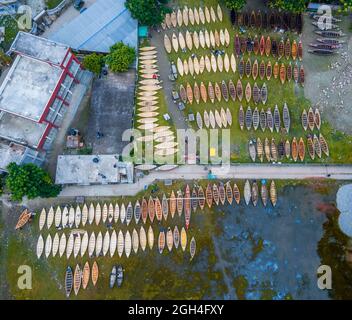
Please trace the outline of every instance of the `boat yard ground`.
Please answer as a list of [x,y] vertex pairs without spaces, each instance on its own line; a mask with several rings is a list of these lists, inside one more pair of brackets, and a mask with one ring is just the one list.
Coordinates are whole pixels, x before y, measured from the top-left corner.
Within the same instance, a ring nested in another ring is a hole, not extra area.
[[[274,210],[271,205],[264,209],[261,203],[255,208],[251,205],[247,207],[243,203],[239,206],[221,206],[192,214],[188,237],[195,236],[197,243],[197,252],[193,261],[189,262],[189,253],[177,252],[159,254],[155,246],[152,252],[148,249],[144,252],[132,253],[129,259],[124,258],[97,258],[101,274],[96,289],[90,284],[86,291],[81,290],[77,298],[72,294],[70,299],[189,299],[328,299],[328,292],[319,290],[316,285],[316,271],[322,259],[335,259],[328,242],[323,242],[332,226],[339,246],[341,241],[338,229],[328,221],[329,216],[319,211],[321,204],[329,205],[335,202],[335,194],[340,183],[332,182],[307,182],[277,181],[279,202]],[[0,255],[0,272],[6,276],[1,278],[1,298],[36,299],[44,297],[48,299],[64,299],[64,275],[67,264],[73,267],[77,263],[84,264],[86,259],[71,259],[67,262],[66,258],[53,258],[36,260],[35,249],[38,236],[38,218],[36,217],[31,225],[25,227],[23,231],[12,232],[21,207],[6,202],[2,203],[2,225],[8,226],[1,230],[1,241],[3,245]],[[29,265],[33,271],[33,290],[19,290],[17,286],[17,267],[23,264]],[[108,290],[108,276],[113,264],[123,264],[125,271],[125,280],[121,289]],[[73,204],[72,199],[58,199],[50,200],[38,199],[32,207],[37,213],[44,206]],[[178,216],[159,225],[154,223],[154,232],[178,225],[183,222]],[[160,190],[152,196],[169,194],[171,188],[158,184]],[[185,184],[198,185],[197,181],[184,181],[172,186],[172,189],[184,188]],[[99,198],[99,203],[114,201],[122,202],[121,196],[113,198]],[[97,233],[99,229],[105,234],[106,227],[102,225],[98,227],[87,227]],[[124,202],[135,201],[137,197],[123,197]],[[340,260],[335,267],[337,273],[344,265]],[[149,197],[151,189],[138,195]],[[236,181],[242,191],[244,181]],[[135,226],[133,221],[127,229],[131,231]],[[86,202],[98,200],[96,198],[86,198]],[[317,245],[323,254],[317,255]],[[335,288],[339,289],[343,283],[337,283]],[[205,187],[207,182],[202,180],[201,184]],[[126,232],[125,225],[121,227]],[[348,290],[342,294],[348,295]]]

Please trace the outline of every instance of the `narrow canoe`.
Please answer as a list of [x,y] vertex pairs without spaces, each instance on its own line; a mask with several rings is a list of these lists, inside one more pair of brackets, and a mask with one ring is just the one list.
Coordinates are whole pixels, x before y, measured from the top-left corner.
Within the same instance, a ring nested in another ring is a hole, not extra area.
[[187,234],[185,229],[183,228],[185,227],[182,227],[181,232],[181,247],[183,251],[185,251],[187,244]]
[[165,233],[164,231],[160,231],[158,239],[158,249],[160,254],[162,254],[165,247]]
[[225,203],[226,197],[225,188],[223,184],[220,184],[219,189],[219,196],[221,204],[224,205]]
[[90,268],[88,260],[84,265],[82,275],[82,288],[85,289],[87,288],[89,282],[90,276]]
[[153,223],[155,215],[155,207],[153,198],[150,195],[148,203],[148,211],[150,222]]
[[271,141],[271,156],[272,160],[276,162],[278,159],[278,152],[275,140],[275,138],[272,138]]
[[195,188],[192,189],[191,205],[193,212],[196,212],[198,204],[198,196],[197,192]]
[[166,244],[169,251],[170,252],[172,251],[173,245],[173,233],[170,227],[169,227],[166,234]]
[[244,127],[244,118],[245,120],[243,106],[241,105],[239,109],[239,116],[238,116],[240,128],[242,131]]
[[141,214],[142,220],[144,224],[146,223],[148,215],[148,203],[145,198],[142,199]]
[[147,238],[145,230],[143,226],[141,226],[139,234],[140,246],[143,252],[144,251],[145,251],[147,243]]
[[244,197],[246,205],[249,205],[249,203],[251,199],[251,188],[250,184],[248,180],[246,180],[244,188]]
[[70,295],[73,287],[73,275],[72,270],[70,266],[69,265],[66,269],[65,278],[65,293],[67,298],[69,298]]
[[205,204],[205,200],[204,191],[202,187],[203,186],[199,186],[198,190],[198,194],[199,206],[203,211]]
[[155,210],[155,214],[158,222],[159,220],[159,223],[162,219],[162,215],[163,216],[161,203],[158,197],[157,196],[154,200]]
[[176,205],[177,207],[176,203],[177,205],[175,194],[173,190],[172,190],[170,198],[170,213],[172,218],[174,217],[176,210]]
[[252,197],[251,195],[253,205],[256,206],[257,206],[259,195],[258,186],[256,182],[254,181],[252,185]]
[[188,230],[190,222],[191,214],[191,202],[190,197],[191,197],[189,185],[187,185],[185,191],[184,208],[185,206],[185,222],[186,230]]
[[305,144],[303,138],[301,137],[299,141],[298,150],[298,154],[301,161],[304,161],[305,155]]
[[267,119],[267,127],[269,128],[271,132],[273,132],[274,126],[274,122],[272,112],[271,113],[271,108],[268,108],[266,115]]
[[276,186],[274,181],[272,181],[270,187],[270,199],[271,201],[273,206],[275,207],[277,202],[277,193]]
[[307,109],[304,109],[301,116],[301,120],[302,126],[305,131],[308,129],[308,116],[306,110]]
[[81,270],[78,264],[77,264],[75,269],[74,276],[74,282],[73,280],[74,286],[74,290],[76,297],[78,293],[81,286],[82,274]]
[[264,141],[264,150],[265,156],[267,161],[270,162],[271,160],[271,151],[270,146],[269,139],[266,137]]
[[213,200],[213,197],[212,188],[210,184],[208,184],[206,190],[206,201],[209,208],[211,208]]
[[329,148],[326,140],[322,134],[320,132],[319,137],[319,139],[321,147],[321,148],[323,152],[326,156],[329,156]]
[[268,196],[268,190],[266,184],[267,183],[262,183],[261,188],[261,196],[262,202],[265,208],[267,206]]
[[260,126],[263,132],[265,131],[267,125],[266,114],[263,108],[262,108],[260,112],[260,122],[259,120]]
[[259,66],[259,76],[261,80],[263,80],[266,72],[265,62],[262,60]]
[[191,258],[190,259],[191,261],[194,257],[196,252],[196,242],[194,237],[192,237],[190,244],[190,254]]
[[99,276],[99,269],[98,265],[96,261],[94,261],[92,268],[91,277],[92,275],[92,282],[94,286],[95,286],[98,280]]
[[125,254],[128,259],[129,257],[131,252],[132,246],[132,240],[131,235],[129,231],[127,231],[125,235]]
[[178,189],[177,193],[177,197],[176,202],[178,215],[181,216],[183,211],[183,195],[180,189],[179,191]]
[[129,225],[132,220],[133,214],[133,209],[132,204],[130,201],[127,207],[126,214],[126,222],[127,226]]
[[137,232],[136,229],[133,229],[132,236],[132,245],[133,251],[136,255],[138,253],[139,245],[139,237]]
[[213,195],[213,199],[216,205],[219,205],[219,201],[220,199],[219,195],[219,191],[218,187],[216,183],[214,183],[212,189]]
[[236,183],[235,182],[233,189],[234,198],[237,204],[241,203],[240,202],[240,191]]
[[176,249],[178,249],[180,240],[180,234],[177,226],[174,227],[173,236],[173,242]]
[[292,152],[290,153],[292,153],[292,157],[295,162],[297,161],[298,157],[298,145],[296,137],[294,137],[292,143],[291,148]]

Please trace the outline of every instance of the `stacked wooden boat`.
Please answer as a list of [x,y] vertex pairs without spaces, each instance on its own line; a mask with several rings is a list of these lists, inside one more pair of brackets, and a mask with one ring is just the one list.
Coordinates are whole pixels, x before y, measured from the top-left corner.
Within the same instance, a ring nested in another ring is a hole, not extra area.
[[137,111],[136,109],[137,122],[136,127],[143,132],[143,136],[136,139],[144,143],[156,143],[154,150],[154,155],[159,156],[172,156],[178,151],[174,133],[169,126],[161,126],[158,124],[160,115],[159,114],[159,102],[160,96],[159,92],[162,88],[161,84],[158,78],[157,52],[155,47],[148,46],[140,47],[139,58],[139,74],[137,100]]

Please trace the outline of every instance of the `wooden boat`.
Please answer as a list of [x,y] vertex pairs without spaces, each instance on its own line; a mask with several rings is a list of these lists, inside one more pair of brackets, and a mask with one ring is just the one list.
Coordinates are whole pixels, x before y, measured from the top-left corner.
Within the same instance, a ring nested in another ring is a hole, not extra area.
[[291,145],[289,141],[290,140],[286,140],[284,147],[285,154],[287,159],[289,159],[291,155]]
[[292,143],[292,148],[291,146],[292,152],[292,157],[295,162],[297,161],[298,157],[298,146],[297,142],[296,137],[294,137]]
[[155,215],[155,206],[153,198],[150,195],[148,203],[148,212],[149,218],[151,222],[152,223],[153,223]]
[[222,96],[227,103],[229,99],[229,94],[227,85],[225,81],[223,80],[221,84],[221,88]]
[[259,44],[259,51],[261,56],[263,56],[265,51],[265,39],[263,35],[262,34]]
[[229,126],[232,126],[232,116],[231,112],[229,108],[226,108],[226,119]]
[[276,162],[278,159],[278,152],[275,140],[273,137],[271,140],[271,159]]
[[208,87],[208,95],[211,102],[214,103],[215,95],[214,88],[211,82],[209,82]]
[[108,250],[109,248],[110,257],[113,257],[115,253],[117,245],[117,235],[115,230],[114,229],[111,235],[110,240],[108,247],[109,247]]
[[245,71],[245,64],[243,59],[242,57],[239,64],[239,68],[238,69],[240,78],[242,79],[243,76]]
[[247,52],[250,56],[253,51],[253,48],[254,46],[251,38],[250,37],[249,35],[246,40],[246,46]]
[[212,21],[213,22],[215,23],[217,20],[215,12],[213,7],[211,5],[210,9],[210,13]]
[[320,130],[321,124],[321,118],[320,113],[318,108],[316,108],[314,112],[314,122],[317,129]]
[[59,247],[60,239],[58,233],[55,233],[55,235],[52,242],[52,256],[55,257],[58,251]]
[[140,246],[143,252],[144,251],[145,251],[147,243],[147,236],[145,230],[143,226],[141,226],[139,233]]
[[196,250],[196,242],[194,237],[192,237],[190,244],[190,260],[191,262],[193,258],[194,258]]
[[165,233],[164,231],[160,231],[158,239],[158,249],[160,254],[162,254],[165,247]]
[[188,64],[187,62],[188,66],[188,71],[191,76],[195,75],[194,74],[194,65],[193,61],[191,57],[188,58]]
[[276,62],[273,69],[273,74],[275,79],[277,79],[278,75],[279,75],[280,69],[278,62]]
[[[28,221],[30,217],[28,209],[25,209],[21,214],[18,220],[18,222],[15,228],[16,229],[18,229],[18,226],[22,225],[22,226],[26,224]],[[46,210],[43,208],[40,214],[39,219],[39,230],[41,231],[43,228],[45,224],[46,220]],[[61,209],[60,211],[60,221],[61,219]],[[55,221],[56,219],[56,214],[55,216]],[[21,224],[20,222],[21,220]],[[58,213],[58,210],[57,211]]]
[[203,74],[203,73],[205,69],[205,63],[204,56],[200,56],[202,57],[199,59],[199,73],[202,74]]
[[159,223],[162,219],[163,214],[162,209],[161,203],[158,197],[157,196],[154,200],[155,215],[157,219],[158,222],[159,220]]
[[276,57],[278,54],[278,46],[276,40],[273,39],[271,43],[271,54],[274,56],[272,57]]
[[164,45],[166,52],[170,54],[172,49],[172,45],[170,40],[168,36],[167,35],[166,33],[164,36]]
[[259,67],[258,68],[258,63],[257,59],[256,59],[253,65],[252,70],[252,76],[255,81],[258,75]]
[[237,33],[235,36],[235,52],[237,57],[240,56],[241,50],[241,46],[240,39]]
[[[199,208],[200,206],[201,210],[203,210],[205,205],[205,200],[203,188],[200,186],[199,185],[198,192],[198,200]],[[192,196],[193,198],[193,195]]]
[[178,190],[177,193],[177,198],[176,202],[178,215],[181,216],[183,211],[183,196],[181,190]]
[[310,108],[308,112],[308,126],[311,131],[313,131],[315,126],[315,116],[312,108],[310,106]]
[[300,71],[300,83],[303,87],[304,85],[305,76],[304,69],[303,64],[302,66],[301,64]]
[[74,241],[74,246],[73,250],[74,258],[76,258],[77,257],[79,252],[80,252],[81,244],[81,235],[79,234],[77,235],[76,236],[76,237]]
[[249,152],[249,154],[252,161],[255,162],[256,160],[256,147],[253,141],[251,139],[249,142],[249,148],[248,146]]
[[196,116],[196,120],[198,128],[201,129],[203,128],[203,121],[201,116],[199,112],[197,112]]
[[103,248],[103,237],[101,232],[99,232],[97,237],[96,240],[96,245],[95,250],[97,258],[100,255]]
[[150,249],[151,250],[152,250],[154,243],[154,234],[152,226],[149,226],[148,233],[147,232],[148,245]]
[[225,129],[226,128],[228,124],[227,117],[226,113],[224,108],[222,108],[221,107],[220,114],[222,125]]
[[90,267],[88,261],[84,264],[84,266],[82,272],[82,288],[85,290],[87,287],[89,282],[90,276]]
[[271,153],[270,144],[268,138],[265,138],[264,143],[264,150],[265,156],[268,162],[272,161],[271,160]]
[[275,208],[277,201],[277,193],[276,186],[274,180],[272,180],[270,187],[270,199],[272,203],[272,204]]
[[[60,227],[62,219],[62,214],[60,206],[58,206],[55,213],[54,222],[55,227],[58,228]],[[88,219],[88,209],[86,204],[84,204],[82,214],[82,223],[84,227]],[[42,223],[44,227],[45,221],[41,220],[43,221],[39,222],[40,226]],[[43,220],[43,217],[42,218]]]
[[175,52],[177,53],[179,49],[179,40],[175,33],[173,33],[172,36],[171,40],[172,46]]
[[204,112],[203,118],[204,116],[204,124],[206,128],[209,128],[210,123],[209,116],[206,110]]
[[316,159],[315,158],[315,150],[314,146],[313,139],[309,136],[307,140],[307,144],[308,152],[312,160]]
[[278,155],[280,159],[284,159],[283,158],[285,155],[285,142],[284,144],[283,140],[279,140],[281,141],[279,142],[277,147],[278,151]]
[[285,45],[283,39],[281,39],[279,43],[278,50],[278,55],[280,59],[284,56],[285,52]]
[[230,34],[227,28],[225,28],[224,32],[225,42],[225,46],[228,47],[229,47],[230,43]]
[[286,69],[284,64],[282,63],[280,67],[280,80],[282,84],[284,84],[286,79]]
[[265,62],[262,60],[259,67],[259,76],[262,81],[265,75],[266,70],[265,66]]
[[124,271],[122,266],[121,265],[117,265],[116,270],[116,274],[117,272],[116,277],[117,278],[116,281],[117,287],[121,287],[122,285],[123,280],[124,276]]
[[186,90],[182,84],[181,84],[179,88],[179,91],[180,97],[184,104],[185,103],[187,102],[187,94]]
[[245,73],[247,77],[250,77],[252,73],[252,66],[250,58],[248,58],[245,65]]
[[[304,109],[301,116],[301,120],[302,126],[305,131],[308,129],[308,116],[306,110],[307,109]],[[313,122],[313,126],[314,128],[314,124]]]
[[210,43],[212,48],[215,48],[216,46],[215,36],[212,30],[211,30],[209,34],[210,38]]
[[242,101],[243,97],[243,88],[242,83],[239,79],[236,86],[236,93],[239,100],[240,101]]
[[245,119],[245,123],[247,130],[250,130],[252,125],[252,111],[250,106],[248,106],[247,109]]
[[236,88],[232,80],[230,78],[228,86],[229,92],[229,94],[232,100],[235,101],[236,99]]
[[246,205],[248,206],[251,199],[251,186],[248,180],[246,180],[244,188],[244,197]]
[[236,183],[235,183],[233,188],[233,192],[234,198],[237,204],[241,203],[240,202],[240,191]]
[[254,83],[253,90],[252,89],[253,96],[253,100],[256,105],[259,102],[260,98],[260,90],[257,85],[258,84]]
[[228,73],[230,69],[230,60],[228,54],[226,53],[223,60],[224,70]]
[[214,201],[216,205],[219,205],[220,196],[219,195],[219,190],[217,184],[214,183],[212,188],[213,198]]
[[70,266],[69,265],[66,269],[65,278],[65,293],[67,298],[69,298],[70,295],[73,287],[73,275],[72,270]]
[[191,205],[193,212],[195,212],[197,208],[198,204],[198,199],[197,199],[198,197],[197,192],[195,188],[193,188],[192,192],[191,201]]
[[286,73],[288,82],[290,82],[292,79],[292,67],[291,62],[290,62],[287,67],[287,71]]
[[258,37],[259,36],[255,35],[253,41],[253,51],[255,55],[258,55],[259,49],[259,44]]
[[267,124],[266,114],[263,108],[262,108],[260,112],[259,119],[259,123],[262,130],[264,132],[266,128]]
[[271,40],[270,36],[268,36],[265,43],[265,53],[267,57],[269,57],[271,52],[271,46],[272,48]]
[[263,104],[265,105],[266,104],[268,95],[266,83],[265,82],[262,86],[262,87],[260,91],[260,99],[262,103]]
[[212,70],[214,73],[217,72],[217,61],[214,55],[212,54],[211,53],[210,61]]
[[44,248],[44,240],[41,234],[40,235],[37,242],[36,251],[37,257],[39,260],[43,252]]
[[296,60],[298,53],[298,48],[296,40],[294,40],[292,44],[292,48],[291,51],[293,60]]
[[125,254],[128,259],[129,257],[131,252],[132,246],[132,240],[131,235],[129,231],[127,231],[125,235]]
[[183,15],[181,10],[179,8],[176,15],[177,15],[177,23],[178,27],[181,27],[183,24]]
[[[104,203],[102,213],[102,222],[105,223],[107,219],[108,215],[108,208],[106,204],[107,203]],[[77,213],[77,208],[76,211]]]
[[252,95],[252,91],[250,83],[248,82],[245,89],[245,94],[246,100],[249,104]]
[[[69,210],[68,221],[68,225],[71,229],[73,227],[75,218],[75,211],[73,207],[71,206]],[[49,214],[48,212],[48,217],[47,222],[51,220],[52,222],[52,219],[49,219]],[[53,214],[50,215],[53,216]]]
[[129,225],[132,219],[133,215],[133,208],[131,203],[130,201],[127,207],[126,214],[126,224]]
[[314,151],[316,155],[320,158],[321,158],[322,154],[322,150],[321,148],[320,141],[316,135],[314,133],[313,141]]
[[[227,181],[225,190],[226,196],[226,198],[229,204],[231,205],[233,201],[233,192],[230,182],[228,182]],[[220,193],[220,197],[221,195],[222,190]],[[221,196],[220,199],[222,199]],[[225,203],[225,200],[224,201]]]
[[250,21],[249,23],[251,28],[255,28],[256,26],[256,15],[254,11],[252,11],[250,17]]
[[92,273],[91,271],[92,281],[93,285],[95,286],[98,280],[99,274],[99,270],[98,265],[96,261],[95,260],[92,266]]
[[303,139],[304,138],[300,138],[298,146],[298,155],[301,161],[304,161],[305,155],[305,145]]
[[197,57],[194,57],[193,63],[194,71],[196,75],[199,75],[200,71],[200,67],[199,62]]
[[242,105],[241,105],[239,110],[239,114],[238,118],[239,120],[239,124],[242,131],[244,127],[245,118],[244,113],[244,111]]
[[134,253],[137,254],[139,247],[139,239],[138,234],[136,230],[137,229],[133,229],[132,236],[132,248]]
[[200,90],[198,85],[196,81],[194,84],[193,92],[194,98],[197,104],[199,104],[200,100]]
[[188,51],[192,51],[193,47],[193,42],[192,37],[189,31],[187,30],[185,34],[185,40],[187,47],[190,50]]
[[219,194],[220,203],[223,205],[225,204],[226,197],[224,185],[222,184],[221,183],[218,189],[219,193]]
[[280,113],[277,105],[276,104],[274,111],[274,123],[276,131],[279,132],[281,126]]
[[275,13],[272,11],[271,11],[268,17],[268,27],[269,25],[271,29],[274,29],[276,25]]
[[186,230],[188,230],[190,222],[191,214],[191,201],[190,197],[191,197],[189,185],[187,185],[185,191],[184,202],[185,218],[185,222]]
[[78,293],[81,286],[82,276],[82,272],[78,264],[77,264],[75,269],[74,276],[74,282],[73,280],[74,285],[73,286],[76,297]]
[[171,14],[171,18],[170,18],[172,26],[175,28],[177,27],[177,16],[175,11],[174,10]]
[[258,185],[257,184],[255,180],[252,185],[252,197],[251,195],[253,205],[256,206],[257,206],[259,195]]
[[235,73],[237,68],[236,58],[235,58],[234,54],[231,54],[230,63],[231,69],[233,73]]
[[256,142],[256,146],[257,150],[256,149],[257,155],[258,157],[261,162],[263,162],[264,151],[263,144],[260,138],[258,137]]
[[289,133],[291,121],[290,119],[290,115],[288,107],[286,103],[284,103],[283,112],[283,123],[287,133]]
[[66,251],[66,255],[67,259],[69,259],[72,253],[74,246],[74,237],[73,233],[71,233],[68,239],[67,244]]
[[216,47],[220,47],[221,43],[220,37],[219,33],[217,29],[215,29],[214,34],[215,43]]
[[346,41],[338,40],[340,39],[328,38],[317,38],[316,41],[320,43],[325,44],[337,46],[339,46],[345,43],[346,43]]
[[252,123],[253,121],[253,127],[255,131],[258,129],[259,123],[259,112],[257,106],[253,112],[253,118]]
[[321,36],[331,38],[337,38],[347,36],[341,30],[337,31],[329,30],[315,30],[315,33]]
[[[50,229],[54,221],[54,211],[53,207],[50,207],[46,220],[47,229]],[[74,222],[74,216],[75,212],[73,208],[72,207],[73,212],[71,212],[70,222],[70,226],[71,228]],[[72,216],[73,214],[73,218],[72,220]]]
[[185,227],[182,227],[181,232],[181,245],[182,251],[185,251],[187,244],[187,234],[185,229],[183,228]]
[[268,190],[266,184],[267,183],[262,182],[261,189],[261,196],[262,202],[265,208],[267,206],[268,196],[269,198],[268,194]]
[[329,157],[329,148],[326,140],[322,134],[320,132],[319,136],[319,140],[322,152],[328,157]]
[[297,52],[299,60],[302,61],[303,57],[303,47],[301,39],[298,44]]
[[[31,218],[31,214],[28,209],[25,209],[21,214],[19,217],[19,218],[15,227],[15,230],[17,230],[21,228],[26,224],[27,224],[30,218]],[[43,209],[44,211],[45,213],[45,209]],[[43,214],[43,211],[42,212]]]
[[284,53],[287,60],[291,57],[291,43],[289,37],[286,41],[285,47],[284,49]]
[[112,269],[109,275],[109,287],[112,288],[114,287],[116,282],[117,274],[116,266],[114,265],[112,268]]
[[249,27],[250,25],[250,16],[248,12],[244,12],[243,17],[243,24],[245,27]]
[[220,129],[221,127],[222,129],[222,120],[219,112],[217,111],[219,110],[215,110],[214,114],[216,123]]
[[181,77],[183,77],[184,73],[184,65],[181,59],[179,57],[177,60],[176,66],[177,65],[178,72]]
[[187,99],[190,104],[193,104],[193,91],[191,86],[188,82],[186,88],[187,98]]
[[299,71],[297,63],[296,63],[293,68],[293,77],[295,82],[298,83],[299,77]]
[[216,81],[214,87],[214,88],[216,99],[217,97],[218,102],[220,102],[222,97],[221,90],[221,89],[218,83]]
[[336,51],[329,49],[325,49],[315,48],[317,49],[308,50],[308,52],[313,54],[326,56],[329,55],[333,55],[337,53]]
[[266,115],[267,121],[267,127],[271,130],[269,131],[273,132],[274,126],[274,121],[273,116],[271,110],[271,108],[268,108]]
[[208,184],[206,190],[206,201],[209,208],[211,208],[213,200],[213,197],[212,188],[210,184]]

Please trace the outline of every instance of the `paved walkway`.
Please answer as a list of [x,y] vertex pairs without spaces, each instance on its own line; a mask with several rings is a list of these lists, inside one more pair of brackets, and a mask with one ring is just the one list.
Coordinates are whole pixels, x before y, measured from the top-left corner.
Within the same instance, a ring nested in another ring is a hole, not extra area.
[[[217,179],[281,179],[288,180],[292,179],[303,180],[301,179],[326,178],[340,180],[352,180],[352,165],[341,166],[337,165],[332,165],[328,166],[322,165],[284,165],[256,164],[240,164],[227,167],[211,167],[213,173]],[[125,185],[110,185],[88,186],[69,186],[64,188],[59,197],[68,197],[85,196],[89,197],[128,196],[132,196],[143,190],[147,186],[158,180],[172,179],[173,180],[196,180],[207,179],[209,167],[198,165],[184,165],[173,170],[165,172],[157,171],[152,172],[133,184]]]

